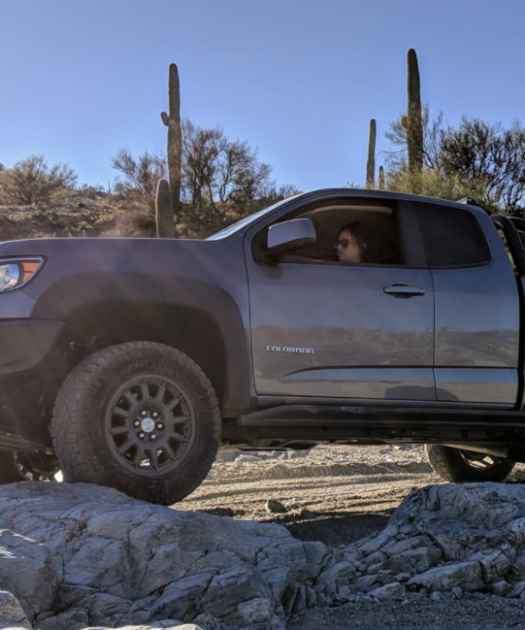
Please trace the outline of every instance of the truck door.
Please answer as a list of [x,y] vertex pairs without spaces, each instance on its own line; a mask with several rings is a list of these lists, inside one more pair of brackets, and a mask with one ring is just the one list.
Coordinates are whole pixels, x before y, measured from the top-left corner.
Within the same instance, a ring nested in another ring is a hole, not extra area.
[[435,374],[438,400],[446,402],[477,403],[513,406],[516,402],[518,389],[519,317],[519,304],[516,280],[502,241],[487,214],[479,208],[467,207],[463,210],[443,205],[423,203],[418,205],[417,210],[428,262],[433,278],[435,294]]
[[[434,298],[431,274],[422,261],[424,257],[417,219],[411,204],[381,200],[360,200],[354,198],[350,201],[325,201],[310,205],[293,216],[311,218],[316,230],[317,244],[275,263],[269,262],[259,255],[258,246],[264,241],[268,226],[245,239],[249,283],[254,376],[257,395],[396,400],[437,400],[433,372],[434,348]],[[339,260],[335,246],[341,227],[355,220],[362,223],[373,222],[379,238],[387,236],[386,241],[397,239],[396,257],[356,263],[346,263]]]

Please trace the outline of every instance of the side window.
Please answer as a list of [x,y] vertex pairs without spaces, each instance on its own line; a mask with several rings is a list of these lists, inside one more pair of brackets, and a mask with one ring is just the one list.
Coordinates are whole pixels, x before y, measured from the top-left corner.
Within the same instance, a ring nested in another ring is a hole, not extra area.
[[377,205],[341,204],[314,207],[310,207],[293,218],[309,218],[315,226],[317,240],[316,244],[301,248],[282,262],[299,262],[299,257],[303,257],[304,261],[352,264],[404,265],[404,256],[395,208]]
[[428,263],[431,268],[443,268],[465,266],[474,266],[486,264],[491,260],[490,250],[482,230],[473,214],[465,210],[443,206],[421,204],[418,208],[418,217]]

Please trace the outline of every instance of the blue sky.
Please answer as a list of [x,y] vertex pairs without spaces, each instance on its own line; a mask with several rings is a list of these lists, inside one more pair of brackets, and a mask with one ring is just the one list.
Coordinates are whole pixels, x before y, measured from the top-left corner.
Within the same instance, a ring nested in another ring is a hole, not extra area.
[[134,154],[165,150],[166,132],[158,114],[167,107],[167,78],[169,62],[178,63],[181,81],[182,115],[203,126],[221,125],[229,137],[242,139],[258,149],[260,158],[270,164],[278,183],[292,183],[302,190],[364,183],[369,120],[374,116],[378,126],[378,153],[387,146],[383,133],[406,106],[406,51],[412,46],[418,53],[423,98],[435,113],[442,110],[447,122],[454,124],[465,114],[508,124],[524,115],[525,87],[523,72],[525,65],[525,3],[520,0],[303,0],[0,0],[0,162],[8,166],[30,154],[42,153],[50,163],[67,162],[77,171],[80,183],[107,185],[116,175],[110,160],[124,146]]

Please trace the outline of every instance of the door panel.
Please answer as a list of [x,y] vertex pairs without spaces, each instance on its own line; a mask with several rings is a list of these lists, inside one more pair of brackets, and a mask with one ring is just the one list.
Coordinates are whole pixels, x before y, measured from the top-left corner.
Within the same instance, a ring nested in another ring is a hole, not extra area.
[[[434,346],[434,299],[432,279],[429,271],[420,269],[316,263],[303,264],[297,263],[264,264],[248,259],[253,359],[256,390],[259,395],[275,395],[385,399],[437,400],[433,374]],[[400,286],[399,293],[395,291],[395,285]]]
[[518,392],[519,338],[519,315],[520,309],[516,279],[503,243],[488,215],[479,209],[467,208],[463,210],[438,207],[429,204],[418,208],[418,215],[433,277],[435,296],[435,369],[438,400],[471,403],[515,404]]
[[436,297],[436,381],[438,400],[454,400],[465,402],[514,404],[517,398],[518,386],[519,322],[519,304],[515,280],[509,266],[505,271],[497,268],[499,264],[494,263],[488,266],[470,269],[437,270],[433,272]]

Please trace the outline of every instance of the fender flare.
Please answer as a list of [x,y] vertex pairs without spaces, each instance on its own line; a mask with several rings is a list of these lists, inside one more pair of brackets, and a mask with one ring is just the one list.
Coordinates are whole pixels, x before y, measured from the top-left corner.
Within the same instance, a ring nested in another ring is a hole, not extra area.
[[224,356],[226,375],[222,402],[223,414],[227,416],[235,416],[249,405],[252,385],[251,379],[248,323],[244,321],[239,306],[231,295],[221,287],[205,281],[174,276],[129,272],[91,273],[87,272],[59,280],[46,290],[38,299],[32,312],[31,317],[68,319],[77,310],[84,307],[96,309],[97,303],[118,302],[144,303],[146,309],[153,314],[156,308],[173,308],[191,309],[205,313],[215,322],[220,332],[225,352]]

